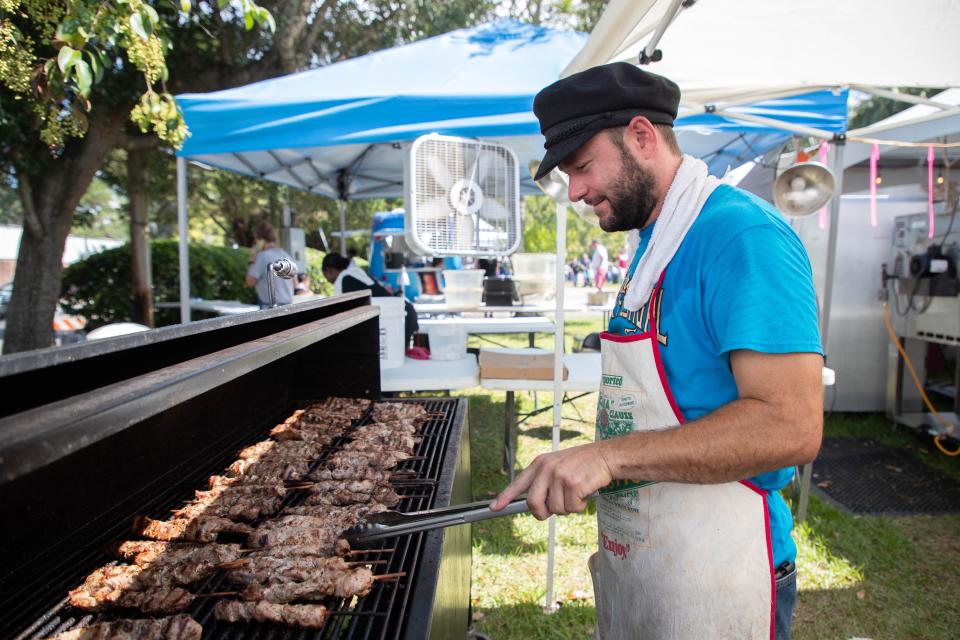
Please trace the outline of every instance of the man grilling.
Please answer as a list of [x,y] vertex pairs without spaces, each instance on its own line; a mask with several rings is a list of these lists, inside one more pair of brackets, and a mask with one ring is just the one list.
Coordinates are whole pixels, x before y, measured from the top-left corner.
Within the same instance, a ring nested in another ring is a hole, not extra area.
[[568,175],[570,201],[582,200],[593,207],[605,232],[628,231],[635,250],[602,341],[602,368],[595,443],[539,456],[492,503],[497,511],[523,492],[536,518],[584,511],[588,497],[597,491],[599,550],[589,559],[597,601],[597,638],[788,638],[796,593],[791,513],[778,492],[792,477],[794,466],[812,461],[819,449],[822,432],[822,354],[810,262],[797,236],[770,204],[708,176],[705,163],[680,153],[672,128],[681,95],[675,83],[622,62],[593,68],[553,83],[538,94],[533,105],[547,143],[537,180],[556,167]]

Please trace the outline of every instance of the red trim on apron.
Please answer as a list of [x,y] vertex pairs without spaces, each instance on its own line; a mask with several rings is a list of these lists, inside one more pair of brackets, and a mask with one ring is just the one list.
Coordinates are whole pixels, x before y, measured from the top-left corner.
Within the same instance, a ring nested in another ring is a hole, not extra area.
[[764,515],[765,534],[767,546],[768,562],[770,571],[771,595],[770,636],[771,640],[775,640],[775,632],[776,590],[776,584],[775,569],[773,565],[772,542],[772,538],[770,530],[770,517],[768,503],[768,496],[769,492],[760,488],[748,480],[741,480],[740,483],[760,495],[763,501]]

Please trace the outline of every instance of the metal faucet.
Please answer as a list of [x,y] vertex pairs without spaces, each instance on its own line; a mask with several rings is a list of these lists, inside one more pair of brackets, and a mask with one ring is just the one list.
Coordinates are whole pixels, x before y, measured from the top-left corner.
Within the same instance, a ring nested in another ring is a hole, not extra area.
[[285,279],[290,279],[296,276],[297,272],[297,267],[296,263],[290,260],[281,258],[273,262],[268,265],[268,285],[270,300],[270,308],[277,308],[275,294],[274,277]]

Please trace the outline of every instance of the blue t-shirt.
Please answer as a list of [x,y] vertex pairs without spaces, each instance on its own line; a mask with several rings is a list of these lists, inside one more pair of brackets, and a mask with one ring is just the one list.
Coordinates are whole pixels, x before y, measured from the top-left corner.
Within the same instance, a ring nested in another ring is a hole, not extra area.
[[[694,420],[738,398],[737,386],[729,364],[729,352],[741,349],[767,353],[822,352],[816,298],[808,256],[799,238],[776,210],[764,200],[727,185],[720,185],[711,194],[666,270],[659,300],[658,340],[668,383],[686,420]],[[767,491],[774,564],[796,559],[796,548],[790,536],[793,516],[778,491],[790,481],[795,470],[791,467],[749,478],[756,485]],[[649,320],[646,307],[634,313],[622,309],[623,295],[656,225],[651,225],[640,232],[640,244],[615,302],[608,331],[622,335],[648,330]]]

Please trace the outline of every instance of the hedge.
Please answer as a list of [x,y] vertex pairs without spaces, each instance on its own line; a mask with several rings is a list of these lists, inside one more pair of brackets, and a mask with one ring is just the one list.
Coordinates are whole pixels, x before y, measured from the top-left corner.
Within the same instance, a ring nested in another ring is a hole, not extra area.
[[[126,245],[94,254],[67,267],[63,273],[61,291],[61,306],[65,313],[83,316],[88,321],[87,330],[109,323],[132,320],[133,303],[130,246]],[[255,294],[252,288],[246,287],[244,281],[249,252],[244,248],[236,249],[191,243],[189,250],[191,296],[207,299],[234,300],[255,304]],[[155,303],[179,301],[179,271],[178,242],[174,240],[156,240],[151,243],[151,259]],[[179,322],[179,312],[175,309],[155,309],[156,326]]]

